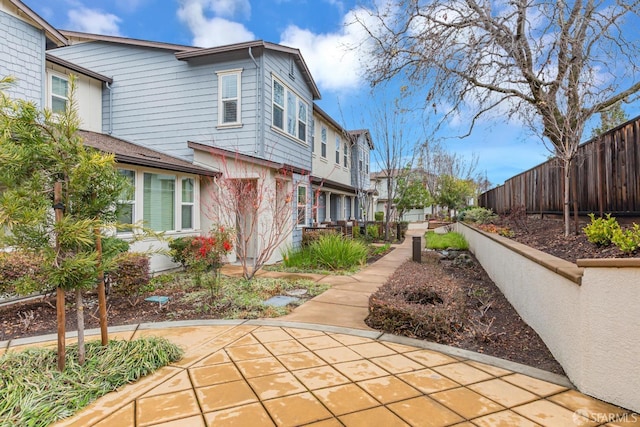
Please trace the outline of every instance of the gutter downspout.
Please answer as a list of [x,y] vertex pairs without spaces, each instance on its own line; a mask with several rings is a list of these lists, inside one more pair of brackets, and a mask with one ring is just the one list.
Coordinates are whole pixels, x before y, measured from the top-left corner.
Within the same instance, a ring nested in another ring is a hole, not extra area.
[[252,48],[251,45],[248,49],[248,53],[250,57],[254,63],[256,68],[256,101],[257,109],[256,107],[257,115],[256,113],[255,136],[255,141],[254,154],[258,154],[258,150],[260,146],[260,139],[261,117],[261,110],[262,110],[260,93],[261,83],[258,81],[260,77],[258,71],[260,67],[258,63],[254,57],[252,53]]
[[109,90],[109,127],[108,134],[112,136],[113,130],[113,109],[112,105],[113,93],[112,88],[109,82],[105,83],[107,89]]

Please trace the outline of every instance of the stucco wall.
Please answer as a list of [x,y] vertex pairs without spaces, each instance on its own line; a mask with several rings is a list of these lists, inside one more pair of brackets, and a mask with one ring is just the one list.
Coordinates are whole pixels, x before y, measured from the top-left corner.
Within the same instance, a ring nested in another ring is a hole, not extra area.
[[570,379],[581,392],[635,411],[640,411],[640,394],[638,390],[640,377],[640,260],[579,260],[577,265],[560,259],[497,235],[478,231],[458,222],[456,227],[466,238],[473,253],[495,283],[525,321],[539,334]]

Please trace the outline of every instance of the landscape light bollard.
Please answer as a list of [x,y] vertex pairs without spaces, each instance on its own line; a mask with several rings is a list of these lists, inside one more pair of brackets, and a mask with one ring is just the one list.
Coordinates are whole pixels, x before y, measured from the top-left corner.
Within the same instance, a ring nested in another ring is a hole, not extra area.
[[413,236],[413,242],[412,240],[413,246],[413,261],[416,262],[421,263],[421,254],[422,250],[421,245],[421,236]]

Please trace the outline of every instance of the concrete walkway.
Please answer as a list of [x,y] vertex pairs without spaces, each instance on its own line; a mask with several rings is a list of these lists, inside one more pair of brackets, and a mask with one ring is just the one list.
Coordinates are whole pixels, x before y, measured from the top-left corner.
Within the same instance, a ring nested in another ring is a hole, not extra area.
[[[368,297],[410,255],[411,241],[409,237],[404,243],[382,259],[353,276],[314,276],[316,280],[333,284],[331,289],[299,307],[288,316],[274,320],[173,322],[110,328],[110,339],[128,339],[151,335],[166,337],[185,349],[185,358],[137,382],[105,396],[76,415],[57,424],[61,426],[333,426],[598,426],[640,426],[640,417],[625,410],[588,397],[574,390],[566,378],[511,362],[459,349],[373,331],[364,324]],[[55,335],[0,343],[0,354],[34,345],[55,346]],[[419,228],[409,233],[423,233]]]

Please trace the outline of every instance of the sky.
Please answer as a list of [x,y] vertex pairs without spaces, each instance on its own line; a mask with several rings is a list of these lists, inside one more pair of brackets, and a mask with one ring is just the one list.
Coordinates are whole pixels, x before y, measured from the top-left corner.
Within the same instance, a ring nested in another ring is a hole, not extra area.
[[[253,40],[262,40],[299,48],[323,96],[316,103],[346,129],[370,128],[374,132],[375,124],[371,112],[375,105],[399,97],[402,80],[387,86],[384,94],[377,94],[374,98],[362,72],[367,57],[346,46],[355,46],[363,39],[363,32],[355,25],[349,25],[360,2],[352,0],[57,0],[22,0],[25,4],[58,29],[77,31],[204,47],[209,47]],[[478,158],[477,171],[485,174],[493,185],[502,184],[505,180],[546,160],[550,153],[539,138],[531,135],[517,124],[496,118],[484,121],[474,128],[471,136],[462,139],[457,137],[466,132],[466,127],[452,122],[439,132],[448,150],[470,160],[474,156]],[[626,109],[628,116],[635,117],[640,111]],[[412,129],[420,129],[420,123],[413,118]],[[417,139],[425,137],[414,134]]]

